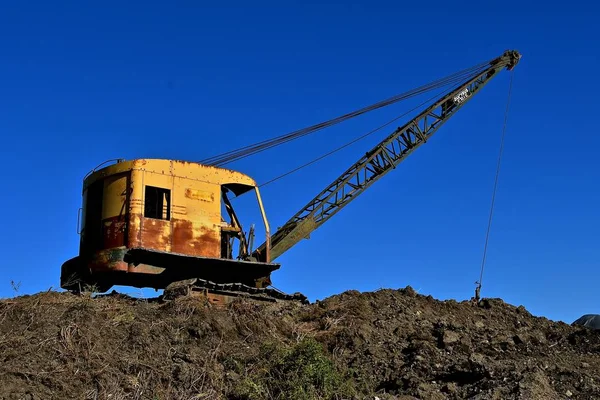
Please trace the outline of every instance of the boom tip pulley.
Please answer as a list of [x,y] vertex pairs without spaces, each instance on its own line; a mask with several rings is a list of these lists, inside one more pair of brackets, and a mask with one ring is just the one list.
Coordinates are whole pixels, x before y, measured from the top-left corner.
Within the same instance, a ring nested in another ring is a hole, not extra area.
[[517,50],[506,50],[502,56],[496,61],[500,61],[504,60],[506,62],[506,66],[507,70],[511,70],[517,65],[520,60],[522,56]]

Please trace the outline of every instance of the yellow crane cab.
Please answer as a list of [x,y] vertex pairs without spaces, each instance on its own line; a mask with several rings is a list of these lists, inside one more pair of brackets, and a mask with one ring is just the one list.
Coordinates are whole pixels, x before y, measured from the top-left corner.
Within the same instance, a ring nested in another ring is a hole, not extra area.
[[[162,159],[135,159],[126,161],[120,160],[113,164],[90,172],[83,180],[83,203],[80,212],[80,236],[79,255],[65,262],[61,268],[61,287],[68,290],[80,290],[85,285],[95,286],[96,291],[104,292],[117,285],[163,289],[171,282],[194,278],[200,278],[213,282],[229,282],[232,275],[245,285],[260,288],[270,285],[270,273],[279,268],[279,264],[269,262],[268,254],[261,258],[267,262],[259,262],[249,254],[254,231],[247,237],[228,197],[229,193],[238,196],[254,190],[263,220],[267,239],[271,233],[257,185],[252,178],[239,172],[192,162]],[[232,251],[236,244],[239,252],[235,257]],[[222,215],[221,209],[226,209],[226,215]]]

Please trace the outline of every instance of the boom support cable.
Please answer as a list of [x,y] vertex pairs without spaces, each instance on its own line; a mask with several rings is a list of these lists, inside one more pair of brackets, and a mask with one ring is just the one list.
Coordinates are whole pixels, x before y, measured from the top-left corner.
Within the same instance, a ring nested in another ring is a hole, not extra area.
[[441,95],[443,93],[438,93],[410,110],[377,127],[362,135],[312,160],[293,169],[275,177],[259,185],[259,187],[263,187],[294,173],[315,163],[325,158],[330,156],[339,151],[369,136],[414,111],[422,107]]
[[343,115],[339,117],[285,134],[250,145],[201,160],[200,163],[208,165],[221,166],[263,151],[313,133],[371,111],[390,105],[438,88],[463,81],[477,75],[489,65],[489,61],[460,71],[409,91]]
[[479,303],[485,266],[486,263],[487,251],[492,221],[498,183],[505,138],[507,122],[509,111],[512,89],[514,74],[514,69],[510,75],[510,79],[507,102],[504,119],[503,129],[502,130],[500,147],[493,189],[489,216],[485,239],[479,281],[476,282],[477,286],[475,290],[475,300]]

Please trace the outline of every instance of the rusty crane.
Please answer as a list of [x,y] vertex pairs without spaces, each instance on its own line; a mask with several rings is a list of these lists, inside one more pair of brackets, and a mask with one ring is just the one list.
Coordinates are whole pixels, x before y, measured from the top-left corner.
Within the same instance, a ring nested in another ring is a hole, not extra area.
[[[271,287],[271,273],[280,267],[275,260],[318,228],[422,145],[494,77],[503,69],[512,70],[522,57],[517,51],[511,50],[494,59],[406,93],[385,100],[326,122],[196,163],[174,160],[152,159],[118,160],[114,164],[95,169],[83,179],[83,202],[80,212],[80,237],[79,254],[61,265],[61,287],[76,292],[89,285],[99,292],[107,291],[114,285],[159,288],[181,287],[203,293],[214,302],[222,302],[239,295],[266,299],[307,300],[302,294],[285,294]],[[224,168],[225,164],[354,117],[444,85],[452,87],[415,117],[397,129],[365,154],[296,213],[272,235],[257,184],[247,175]],[[264,224],[265,242],[253,249],[254,230],[245,232],[230,200],[230,195],[238,196],[254,191]],[[233,251],[235,243],[238,249],[237,255]]]

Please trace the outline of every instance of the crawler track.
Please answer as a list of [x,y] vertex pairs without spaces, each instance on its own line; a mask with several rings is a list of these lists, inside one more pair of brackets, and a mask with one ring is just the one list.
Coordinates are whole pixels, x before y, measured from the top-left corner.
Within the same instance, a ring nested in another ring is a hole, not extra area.
[[255,300],[272,302],[283,301],[297,301],[303,304],[309,304],[307,297],[301,293],[287,294],[274,288],[258,288],[239,283],[217,283],[202,279],[197,278],[188,280],[176,282],[168,286],[165,290],[163,295],[163,299],[170,300],[180,296],[191,295],[205,295],[214,302],[225,303],[232,299],[241,297]]

